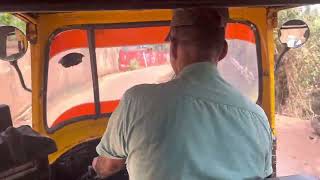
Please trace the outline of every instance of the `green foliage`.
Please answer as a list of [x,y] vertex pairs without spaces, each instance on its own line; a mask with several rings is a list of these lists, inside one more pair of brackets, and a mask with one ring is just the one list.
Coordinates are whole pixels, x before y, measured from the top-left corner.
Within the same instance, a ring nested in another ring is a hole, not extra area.
[[296,8],[288,10],[282,11],[279,14],[279,24],[283,24],[286,21],[292,19],[300,19],[306,22],[310,29],[310,37],[307,43],[300,48],[289,51],[286,58],[292,65],[297,67],[299,71],[299,75],[297,80],[302,87],[304,88],[319,87],[320,75],[320,63],[319,59],[320,57],[320,45],[319,41],[320,35],[320,14],[318,9],[311,6],[305,6],[301,8]]
[[[277,104],[279,106],[284,105],[289,112],[301,117],[306,117],[313,113],[309,103],[313,99],[312,94],[320,88],[320,15],[320,6],[306,6],[279,11],[278,16],[279,27],[288,20],[299,19],[307,23],[310,29],[310,36],[307,43],[297,49],[292,49],[284,56],[283,61],[278,73],[276,74]],[[277,44],[276,52],[280,52],[281,46],[278,40],[276,31],[275,33],[275,37]],[[280,98],[286,98],[285,100]]]
[[135,70],[140,68],[140,67],[139,63],[137,59],[132,59],[130,60],[129,69],[130,71]]
[[14,16],[9,13],[0,13],[0,25],[8,25],[16,27],[23,31],[25,34],[26,30],[26,23],[18,18]]

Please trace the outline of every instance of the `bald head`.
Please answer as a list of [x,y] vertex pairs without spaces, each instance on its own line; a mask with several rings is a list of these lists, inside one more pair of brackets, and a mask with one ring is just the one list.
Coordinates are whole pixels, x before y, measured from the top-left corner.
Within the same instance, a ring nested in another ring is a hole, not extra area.
[[171,24],[170,38],[171,42],[171,57],[173,61],[182,61],[180,62],[171,62],[174,67],[176,63],[181,65],[179,66],[187,65],[193,63],[204,61],[211,61],[215,63],[221,59],[221,57],[226,50],[225,31],[225,27],[227,23],[228,19],[228,9],[200,8],[188,8],[186,9],[177,9],[174,11],[173,18]]

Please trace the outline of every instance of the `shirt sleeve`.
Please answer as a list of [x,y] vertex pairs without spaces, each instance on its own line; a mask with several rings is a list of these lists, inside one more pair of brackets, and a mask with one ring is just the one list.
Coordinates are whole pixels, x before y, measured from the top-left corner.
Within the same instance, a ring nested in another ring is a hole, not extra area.
[[125,159],[127,156],[126,146],[125,135],[125,129],[126,121],[128,120],[127,116],[128,112],[128,103],[125,97],[120,101],[120,102],[117,108],[112,114],[110,118],[108,123],[107,128],[100,142],[96,148],[97,153],[101,156],[110,157],[108,158],[117,159]]
[[273,156],[272,152],[273,148],[273,136],[271,132],[270,137],[272,137],[268,139],[270,139],[268,145],[269,143],[268,151],[266,157],[266,162],[265,173],[265,177],[267,177],[271,175],[272,175],[273,171],[272,162]]

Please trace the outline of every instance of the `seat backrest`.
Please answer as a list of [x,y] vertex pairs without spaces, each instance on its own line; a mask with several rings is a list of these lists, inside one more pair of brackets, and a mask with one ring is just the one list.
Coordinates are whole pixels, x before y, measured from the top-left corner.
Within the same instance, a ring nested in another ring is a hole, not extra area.
[[9,106],[8,105],[0,104],[0,132],[1,132],[7,129],[8,127],[12,126],[12,120]]

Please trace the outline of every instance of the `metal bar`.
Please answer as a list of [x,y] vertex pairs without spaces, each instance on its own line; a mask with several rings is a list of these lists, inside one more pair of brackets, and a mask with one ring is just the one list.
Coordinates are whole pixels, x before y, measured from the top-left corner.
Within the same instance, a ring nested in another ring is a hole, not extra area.
[[9,63],[13,66],[17,73],[19,78],[20,82],[21,85],[24,90],[30,92],[31,94],[32,90],[30,88],[26,87],[26,85],[24,79],[24,78],[20,69],[18,65],[18,62],[16,61],[12,61]]
[[91,68],[92,77],[93,85],[94,99],[96,115],[96,118],[100,116],[101,112],[100,101],[99,86],[97,68],[96,56],[96,52],[95,37],[94,28],[88,28],[87,32],[90,58]]
[[263,73],[262,56],[262,50],[263,44],[261,44],[260,33],[258,28],[255,24],[251,23],[251,25],[250,25],[253,31],[254,31],[256,43],[256,49],[258,62],[258,66],[259,84],[259,92],[258,99],[256,103],[261,106],[262,106],[263,87]]

